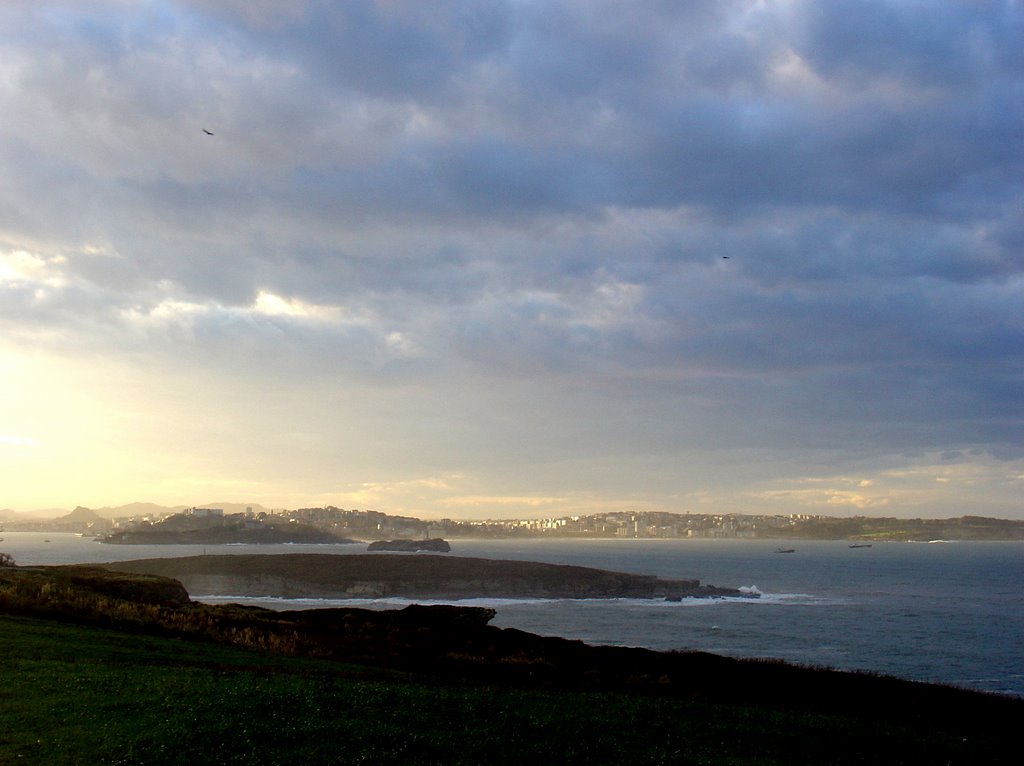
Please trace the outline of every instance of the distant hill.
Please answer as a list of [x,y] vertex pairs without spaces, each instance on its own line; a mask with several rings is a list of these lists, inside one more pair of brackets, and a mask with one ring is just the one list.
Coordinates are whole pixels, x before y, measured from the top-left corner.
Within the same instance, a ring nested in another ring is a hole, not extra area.
[[55,521],[64,521],[84,523],[93,522],[103,520],[103,517],[93,510],[80,506],[78,506],[71,512],[63,516],[58,517]]
[[[23,522],[48,520],[71,521],[95,521],[96,517],[106,520],[143,516],[152,516],[156,517],[179,513],[190,507],[217,508],[224,510],[225,514],[241,513],[252,507],[253,513],[269,512],[269,508],[253,503],[242,503],[208,502],[185,505],[166,506],[149,502],[133,502],[124,505],[93,508],[79,506],[70,512],[65,508],[54,508],[34,509],[30,511],[17,511],[10,509],[0,509],[0,521]],[[96,516],[83,517],[86,512]]]

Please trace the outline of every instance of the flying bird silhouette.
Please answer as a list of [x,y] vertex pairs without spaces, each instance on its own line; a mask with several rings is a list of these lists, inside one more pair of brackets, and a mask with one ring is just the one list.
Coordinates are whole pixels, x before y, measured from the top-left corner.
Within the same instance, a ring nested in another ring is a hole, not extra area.
[[215,134],[210,131],[204,128],[201,130],[207,135],[212,136]]

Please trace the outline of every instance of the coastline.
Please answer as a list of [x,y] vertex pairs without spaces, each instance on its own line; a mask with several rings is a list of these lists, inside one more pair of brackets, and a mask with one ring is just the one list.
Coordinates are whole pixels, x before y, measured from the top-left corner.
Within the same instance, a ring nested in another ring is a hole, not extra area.
[[624,598],[679,600],[686,598],[754,598],[758,594],[736,588],[702,584],[698,579],[682,580],[569,565],[422,554],[407,555],[388,553],[361,555],[295,553],[266,555],[257,554],[215,555],[114,562],[103,566],[113,571],[161,575],[179,580],[190,593],[224,593],[252,597],[315,598],[405,598],[451,600],[483,598],[603,599]]
[[[787,541],[797,552],[784,557],[773,553],[780,543],[731,539],[669,540],[620,539],[603,541],[531,540],[485,540],[453,540],[450,557],[518,558],[655,575],[669,579],[701,578],[705,582],[739,586],[756,586],[764,593],[760,599],[690,599],[677,604],[656,600],[626,599],[494,602],[496,625],[602,644],[643,647],[660,651],[699,650],[737,658],[779,659],[796,664],[880,673],[918,681],[935,682],[1024,697],[1024,649],[1018,639],[1024,632],[1024,600],[1017,586],[1024,574],[1020,542],[967,541],[948,545],[878,545],[866,550],[849,550],[844,542]],[[300,545],[260,546],[104,546],[68,533],[11,532],[1,547],[21,565],[111,562],[116,559],[212,554],[342,553],[354,556],[375,556],[360,546]],[[364,599],[358,603],[377,609],[389,606]],[[905,652],[907,640],[914,640],[914,653]]]

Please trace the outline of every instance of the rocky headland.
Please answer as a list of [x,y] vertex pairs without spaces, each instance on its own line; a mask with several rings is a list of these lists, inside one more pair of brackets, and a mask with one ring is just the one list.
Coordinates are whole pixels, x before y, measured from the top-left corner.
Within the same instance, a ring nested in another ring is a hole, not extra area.
[[672,580],[651,576],[545,563],[428,555],[412,556],[385,553],[373,555],[301,554],[273,554],[215,555],[126,561],[103,565],[110,570],[166,576],[180,581],[192,595],[217,594],[240,596],[298,598],[382,598],[391,597],[452,600],[470,598],[639,598],[740,597],[750,595],[733,588],[704,585],[698,580]]
[[144,526],[114,532],[97,539],[100,543],[130,545],[140,544],[153,545],[197,544],[202,545],[249,544],[355,544],[360,541],[340,537],[327,531],[305,524],[259,525],[228,524],[223,526],[207,526],[190,529],[180,529],[157,526]]

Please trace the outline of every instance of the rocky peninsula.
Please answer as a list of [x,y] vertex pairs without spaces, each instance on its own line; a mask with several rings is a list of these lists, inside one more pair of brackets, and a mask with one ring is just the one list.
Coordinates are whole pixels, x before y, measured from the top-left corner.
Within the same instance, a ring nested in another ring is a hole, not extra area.
[[239,523],[216,526],[208,525],[196,528],[176,528],[165,525],[142,526],[114,532],[97,539],[101,543],[125,545],[178,545],[182,544],[205,545],[250,544],[355,544],[360,541],[340,537],[330,532],[306,524],[250,525]]
[[738,589],[701,584],[699,580],[670,580],[652,576],[546,563],[429,555],[414,556],[386,554],[274,554],[217,555],[125,561],[103,565],[113,571],[166,576],[180,581],[192,595],[220,594],[238,596],[298,598],[401,598],[453,600],[471,598],[628,598],[663,599],[731,597],[750,596]]

